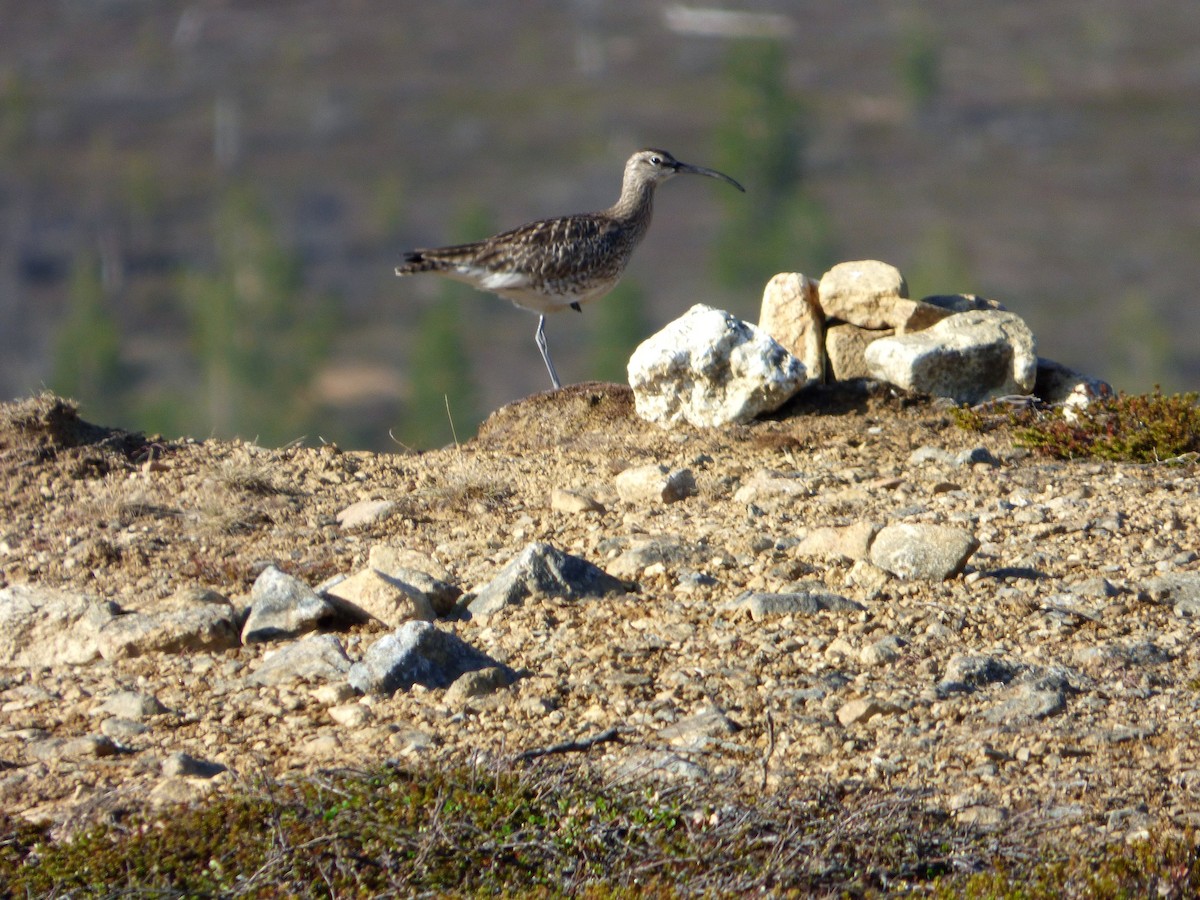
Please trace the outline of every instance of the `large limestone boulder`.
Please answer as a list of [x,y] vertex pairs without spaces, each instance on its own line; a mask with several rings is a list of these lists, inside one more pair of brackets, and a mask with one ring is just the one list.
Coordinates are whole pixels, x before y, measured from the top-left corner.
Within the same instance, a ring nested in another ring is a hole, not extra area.
[[746,422],[763,413],[775,411],[810,381],[805,365],[763,331],[723,311],[699,304],[638,346],[628,364],[629,382],[634,391],[636,411],[641,418],[669,427],[684,422],[703,427]]
[[907,390],[951,398],[957,402],[973,404],[996,397],[1032,393],[1037,373],[1036,341],[1023,319],[1012,313],[993,310],[956,313],[919,333],[899,334],[874,341],[866,349],[865,358],[872,376]]

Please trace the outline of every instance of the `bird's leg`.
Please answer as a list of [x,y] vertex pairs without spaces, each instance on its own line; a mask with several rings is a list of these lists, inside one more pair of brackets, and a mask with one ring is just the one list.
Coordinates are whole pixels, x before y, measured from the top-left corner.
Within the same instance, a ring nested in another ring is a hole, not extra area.
[[535,334],[535,341],[540,351],[549,373],[551,377],[554,389],[560,389],[561,385],[549,353],[544,330],[545,315],[541,315],[538,324]]

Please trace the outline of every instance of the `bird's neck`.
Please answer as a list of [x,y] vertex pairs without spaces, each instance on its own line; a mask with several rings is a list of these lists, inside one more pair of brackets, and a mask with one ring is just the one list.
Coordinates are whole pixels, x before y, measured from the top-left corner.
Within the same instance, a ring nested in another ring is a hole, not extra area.
[[621,196],[607,213],[614,218],[630,224],[638,225],[644,230],[649,224],[652,214],[654,194],[656,185],[651,182],[627,180],[623,185]]

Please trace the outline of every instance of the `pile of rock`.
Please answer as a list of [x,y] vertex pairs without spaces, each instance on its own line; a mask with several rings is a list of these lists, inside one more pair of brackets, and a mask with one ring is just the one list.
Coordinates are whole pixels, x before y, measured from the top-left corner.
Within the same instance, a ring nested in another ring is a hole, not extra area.
[[1037,356],[1036,340],[1025,321],[993,300],[962,294],[910,299],[905,278],[895,267],[875,260],[838,263],[818,282],[800,273],[778,273],[765,287],[758,328],[700,304],[640,345],[629,362],[629,376],[640,416],[667,426],[683,421],[704,427],[743,421],[776,409],[807,384],[868,378],[885,382],[905,390],[972,404],[1007,396],[1035,396],[1048,403],[1079,407],[1112,390],[1107,384]]

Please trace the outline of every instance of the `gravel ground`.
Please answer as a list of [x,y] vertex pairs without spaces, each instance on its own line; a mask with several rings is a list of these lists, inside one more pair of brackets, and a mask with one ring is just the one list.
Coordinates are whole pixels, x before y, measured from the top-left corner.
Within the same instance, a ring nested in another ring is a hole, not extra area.
[[[771,420],[725,429],[665,431],[636,419],[628,387],[586,383],[501,409],[463,445],[420,454],[351,453],[334,447],[266,449],[243,442],[147,439],[85,424],[48,396],[0,407],[0,588],[30,585],[111,600],[126,611],[153,612],[187,589],[208,588],[244,607],[252,582],[269,562],[312,584],[365,569],[371,548],[388,548],[471,595],[532,541],[545,541],[630,582],[626,595],[576,601],[540,596],[486,617],[442,619],[436,624],[521,674],[512,686],[481,695],[419,687],[387,697],[360,697],[339,683],[308,680],[262,685],[250,678],[278,643],[100,659],[69,667],[48,654],[41,665],[0,667],[0,800],[11,813],[70,826],[141,806],[202,798],[264,773],[280,776],[395,759],[416,767],[506,757],[618,730],[576,758],[618,780],[691,779],[711,784],[712,796],[807,795],[831,785],[912,792],[967,825],[1095,843],[1200,825],[1200,740],[1195,723],[1200,677],[1192,614],[1199,587],[1195,466],[1057,462],[1016,449],[1004,428],[981,434],[959,430],[940,405],[872,390],[810,390]],[[945,579],[899,579],[871,563],[866,546],[875,529],[897,522],[949,526],[979,543],[961,571]],[[646,463],[692,471],[695,493],[674,502],[619,499],[615,476]],[[840,596],[837,609],[750,610],[746,592]],[[376,622],[341,629],[335,635],[353,660],[388,630]],[[390,514],[344,529],[337,513],[362,500],[392,500]],[[124,691],[157,699],[163,711],[111,702]],[[550,505],[554,490],[574,492],[593,503]]]

